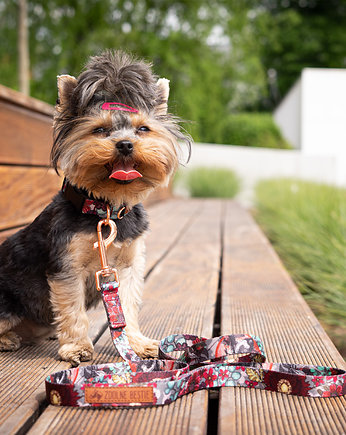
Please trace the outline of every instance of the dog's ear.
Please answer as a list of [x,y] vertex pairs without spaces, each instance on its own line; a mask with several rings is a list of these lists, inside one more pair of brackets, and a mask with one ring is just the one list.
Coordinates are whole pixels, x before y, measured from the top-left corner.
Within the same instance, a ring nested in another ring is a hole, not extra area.
[[68,75],[59,75],[57,77],[58,95],[57,106],[56,106],[58,110],[61,109],[68,107],[72,94],[74,90],[77,85],[77,80],[75,77]]
[[158,92],[160,103],[156,108],[156,112],[160,115],[163,115],[167,113],[168,108],[167,101],[168,103],[169,91],[169,80],[164,78],[160,78],[157,82]]

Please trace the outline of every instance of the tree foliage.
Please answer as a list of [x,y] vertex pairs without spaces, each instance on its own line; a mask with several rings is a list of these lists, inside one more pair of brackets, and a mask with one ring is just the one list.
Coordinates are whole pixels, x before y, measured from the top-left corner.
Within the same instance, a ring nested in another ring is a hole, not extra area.
[[[230,79],[232,75],[230,56],[225,50],[213,47],[208,41],[214,27],[219,23],[221,10],[218,2],[179,0],[47,0],[29,0],[30,47],[31,69],[31,95],[54,104],[56,97],[56,75],[64,73],[77,75],[88,57],[107,48],[121,49],[129,51],[152,62],[156,73],[171,80],[172,87],[170,102],[173,110],[185,119],[194,121],[188,128],[197,140],[202,138],[207,141],[221,141],[220,127],[222,116],[231,98]],[[8,35],[8,46],[0,48],[0,82],[12,87],[17,88],[16,71],[16,3],[0,2],[3,13],[1,25],[6,23],[3,35]]]
[[254,38],[258,41],[261,62],[265,71],[274,73],[274,79],[267,84],[271,86],[271,96],[268,102],[270,108],[283,97],[299,76],[301,71],[305,67],[321,67],[342,68],[346,67],[346,0],[263,0],[258,2],[253,12],[251,19]]
[[[255,111],[271,108],[295,81],[304,66],[343,67],[346,62],[346,36],[345,27],[346,0],[255,0],[107,0],[27,0],[29,8],[30,63],[31,95],[53,104],[56,98],[56,75],[64,73],[75,75],[79,73],[88,57],[106,48],[125,49],[152,62],[156,73],[171,80],[171,110],[185,119],[193,121],[187,127],[197,141],[230,143],[225,122],[232,113],[246,110]],[[17,70],[17,0],[0,0],[0,83],[18,89]]]

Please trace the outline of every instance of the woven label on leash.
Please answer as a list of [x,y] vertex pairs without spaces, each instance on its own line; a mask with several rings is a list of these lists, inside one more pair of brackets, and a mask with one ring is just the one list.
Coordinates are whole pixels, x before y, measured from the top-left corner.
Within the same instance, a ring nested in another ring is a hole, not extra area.
[[133,404],[142,405],[154,404],[154,398],[153,387],[105,387],[85,386],[85,401],[91,404],[102,404],[110,403],[120,405],[124,404],[133,405]]

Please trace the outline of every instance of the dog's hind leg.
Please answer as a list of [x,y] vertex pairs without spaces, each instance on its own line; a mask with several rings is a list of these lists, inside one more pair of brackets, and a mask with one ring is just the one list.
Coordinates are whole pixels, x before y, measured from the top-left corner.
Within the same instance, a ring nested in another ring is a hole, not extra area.
[[21,339],[12,329],[19,323],[20,323],[21,319],[17,316],[13,316],[5,319],[0,319],[0,351],[15,351],[20,347]]

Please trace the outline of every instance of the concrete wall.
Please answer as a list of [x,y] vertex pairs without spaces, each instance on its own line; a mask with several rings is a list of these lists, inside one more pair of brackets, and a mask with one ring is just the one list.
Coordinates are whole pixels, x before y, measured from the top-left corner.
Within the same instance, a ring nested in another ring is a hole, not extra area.
[[302,120],[301,149],[305,154],[336,155],[346,155],[346,69],[331,69],[305,68],[302,73],[302,80],[301,116]]
[[300,78],[286,96],[274,112],[274,118],[285,136],[296,148],[300,149],[305,156],[333,156],[337,159],[336,168],[336,183],[344,185],[346,181],[346,69],[304,68]]
[[[296,150],[283,150],[260,148],[203,144],[194,144],[190,161],[182,171],[183,172],[199,166],[221,168],[229,168],[234,170],[238,174],[242,181],[242,191],[238,198],[244,205],[249,206],[252,204],[254,197],[253,189],[259,180],[281,177],[286,177],[302,179],[331,184],[340,184],[338,170],[338,160],[335,156],[305,155],[300,151]],[[346,178],[343,183],[346,187]],[[184,194],[181,190],[177,193]]]
[[299,149],[301,148],[301,105],[302,83],[301,79],[299,79],[284,98],[281,103],[275,111],[273,115],[276,122],[280,127],[283,135],[294,148]]

